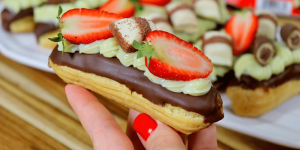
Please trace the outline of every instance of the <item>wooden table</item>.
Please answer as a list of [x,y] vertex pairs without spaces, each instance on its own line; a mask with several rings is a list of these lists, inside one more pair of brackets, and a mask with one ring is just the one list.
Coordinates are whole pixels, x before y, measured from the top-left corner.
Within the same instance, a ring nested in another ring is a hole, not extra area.
[[[65,83],[58,77],[54,74],[34,69],[15,62],[7,58],[0,54],[0,150],[48,150],[83,149],[85,150],[92,149],[92,142],[82,127],[77,117],[69,105],[64,92]],[[218,136],[218,147],[225,150],[236,149],[243,150],[254,149],[287,150],[290,149],[254,138],[217,126]],[[99,96],[99,101],[107,107],[114,116],[116,120],[120,125],[124,132],[126,129],[126,122],[128,109],[112,102],[104,99]]]

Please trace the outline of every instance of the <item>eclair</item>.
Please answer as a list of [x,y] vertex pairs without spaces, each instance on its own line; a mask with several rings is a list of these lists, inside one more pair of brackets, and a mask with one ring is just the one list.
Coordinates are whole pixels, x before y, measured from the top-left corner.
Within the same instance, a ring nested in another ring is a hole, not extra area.
[[256,36],[262,35],[266,36],[271,39],[275,39],[277,26],[277,17],[274,13],[267,11],[256,11],[255,13],[259,19],[259,24],[256,35],[258,35]]
[[68,10],[76,8],[95,8],[102,4],[102,2],[97,0],[84,1],[74,0],[47,0],[47,2],[43,5],[39,7],[35,7],[34,10],[34,20],[36,23],[34,30],[34,31],[38,44],[43,47],[53,49],[57,44],[57,43],[49,41],[48,38],[54,37],[57,33],[59,28],[59,25],[56,18],[58,7],[61,6],[65,13]]
[[35,24],[33,18],[33,7],[39,6],[40,5],[46,1],[44,0],[33,0],[29,1],[21,0],[4,0],[4,4],[5,8],[2,12],[1,15],[2,25],[5,30],[13,33],[32,32],[34,29]]
[[[107,98],[115,101],[127,107],[149,115],[157,119],[170,126],[176,130],[186,134],[190,134],[205,128],[211,124],[220,120],[224,117],[222,104],[222,100],[219,94],[212,86],[209,76],[212,71],[212,63],[202,52],[189,43],[182,40],[170,33],[163,31],[156,30],[154,23],[143,18],[135,17],[122,19],[119,15],[94,10],[84,9],[74,9],[64,13],[60,19],[62,25],[61,32],[57,37],[65,37],[52,52],[49,58],[49,67],[53,68],[57,75],[66,82],[78,85],[91,90]],[[128,60],[129,56],[132,62],[123,64],[121,59]],[[82,51],[78,49],[81,47],[91,47],[86,51]],[[85,24],[89,22],[97,21],[97,24]],[[93,25],[93,30],[86,30],[92,27]],[[53,42],[58,38],[52,38]],[[140,64],[137,67],[134,63]],[[75,25],[73,21],[78,22]]]
[[232,102],[232,107],[235,113],[242,116],[255,117],[262,115],[272,110],[290,98],[300,93],[300,49],[294,50],[289,49],[284,43],[276,42],[275,43],[265,36],[257,36],[255,39],[250,53],[242,54],[236,61],[234,65],[234,70],[236,79],[232,81],[226,90],[226,93]]

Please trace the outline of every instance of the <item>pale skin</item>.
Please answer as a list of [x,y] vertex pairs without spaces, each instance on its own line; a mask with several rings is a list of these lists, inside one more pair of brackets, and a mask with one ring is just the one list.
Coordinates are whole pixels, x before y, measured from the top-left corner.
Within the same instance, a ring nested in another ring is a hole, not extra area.
[[[189,136],[188,148],[184,145],[182,138],[186,137],[182,134],[177,132],[168,126],[164,124],[157,120],[156,121],[158,125],[156,129],[151,133],[149,137],[146,141],[142,138],[132,129],[132,125],[134,120],[140,113],[134,110],[130,110],[128,120],[127,135],[122,131],[120,127],[111,114],[97,99],[91,92],[81,87],[72,84],[68,84],[65,88],[66,95],[70,104],[79,118],[85,130],[88,134],[92,140],[94,149],[97,150],[107,149],[114,150],[124,150],[143,149],[143,145],[147,150],[162,150],[160,149],[168,150],[166,149],[175,150],[203,150],[217,150],[217,144],[216,129],[214,124],[205,129],[194,133]],[[138,135],[137,140],[134,140],[134,136]]]

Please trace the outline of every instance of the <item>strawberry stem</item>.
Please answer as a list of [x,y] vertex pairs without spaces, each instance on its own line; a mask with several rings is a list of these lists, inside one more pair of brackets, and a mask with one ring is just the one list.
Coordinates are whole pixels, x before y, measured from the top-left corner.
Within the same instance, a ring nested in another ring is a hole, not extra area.
[[59,24],[59,28],[60,26],[57,36],[58,37],[48,38],[50,41],[57,42],[62,42],[63,48],[62,52],[62,56],[64,56],[65,45],[64,40],[65,39],[61,32],[61,30],[63,27],[62,21],[61,23],[60,20],[61,17],[60,17],[63,11],[62,7],[60,6],[59,5],[57,20],[58,18]]

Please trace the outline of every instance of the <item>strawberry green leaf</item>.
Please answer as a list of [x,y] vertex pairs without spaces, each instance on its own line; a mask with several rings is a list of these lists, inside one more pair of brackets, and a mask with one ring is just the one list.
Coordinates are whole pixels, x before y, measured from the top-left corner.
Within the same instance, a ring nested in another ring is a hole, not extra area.
[[54,37],[52,38],[47,38],[51,41],[56,42],[60,42],[60,38],[58,37]]
[[59,5],[58,14],[57,18],[60,19],[60,16],[63,11],[62,7],[60,6]]
[[57,18],[58,19],[60,28],[58,32],[57,37],[49,38],[47,38],[51,41],[56,42],[62,42],[63,47],[62,54],[64,56],[65,45],[64,42],[64,38],[61,32],[62,24],[60,21],[60,15],[62,14],[63,10],[61,6],[59,6]]
[[147,42],[140,43],[136,41],[134,41],[132,45],[134,48],[138,50],[137,57],[138,58],[145,57],[146,55],[147,59],[147,66],[149,66],[151,58],[153,54],[156,56],[162,61],[158,54],[154,51],[150,44]]

